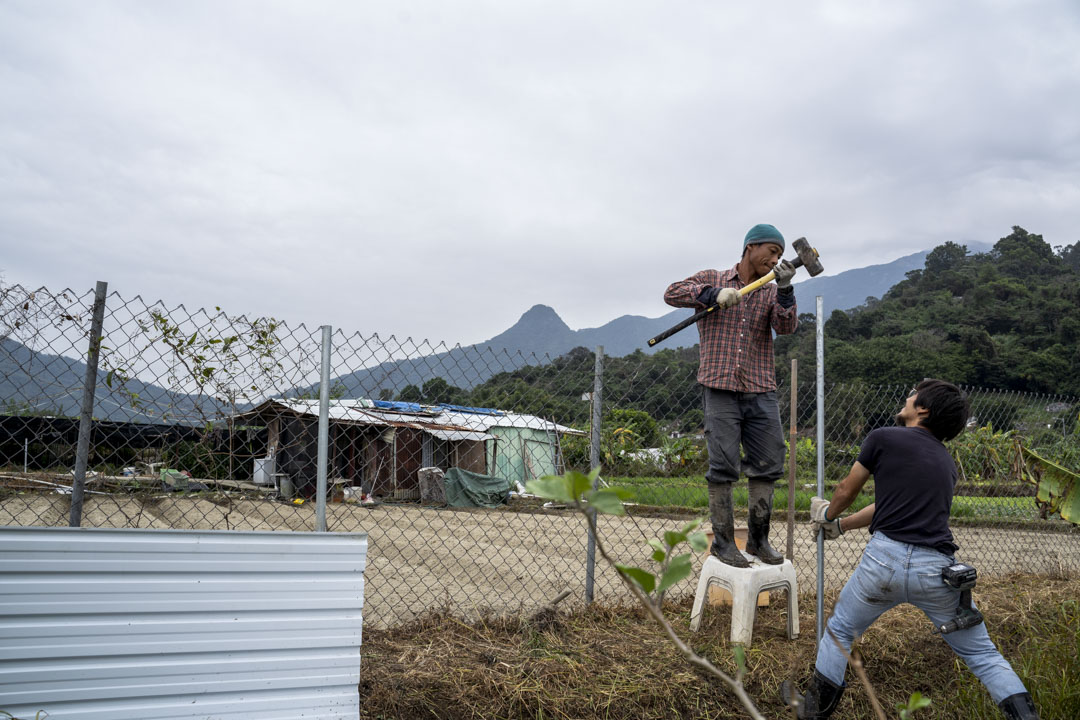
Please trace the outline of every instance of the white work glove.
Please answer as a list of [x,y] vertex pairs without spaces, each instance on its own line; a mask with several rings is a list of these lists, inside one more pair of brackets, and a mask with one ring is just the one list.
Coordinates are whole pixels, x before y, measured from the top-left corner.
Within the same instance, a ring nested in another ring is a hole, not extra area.
[[734,288],[727,287],[719,290],[716,297],[716,304],[723,309],[733,307],[743,301],[743,296]]
[[791,287],[791,281],[796,271],[795,267],[789,260],[781,260],[773,269],[776,284],[779,289]]
[[823,530],[825,539],[834,539],[840,536],[843,532],[839,518],[832,520],[827,520],[827,512],[830,506],[830,502],[816,496],[811,499],[811,520],[814,525],[814,534],[816,535],[818,529]]

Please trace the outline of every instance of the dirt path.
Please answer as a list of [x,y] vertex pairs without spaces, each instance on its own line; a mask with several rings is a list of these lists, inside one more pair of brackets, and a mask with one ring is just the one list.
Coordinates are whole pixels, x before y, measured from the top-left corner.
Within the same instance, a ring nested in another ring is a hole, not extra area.
[[[573,592],[566,605],[583,603],[585,588],[587,535],[583,518],[567,511],[514,512],[503,510],[440,509],[408,504],[384,504],[371,507],[332,504],[328,508],[328,529],[339,532],[365,532],[370,536],[364,618],[369,627],[388,627],[413,618],[426,610],[446,606],[469,617],[490,610],[500,613],[532,612],[567,588]],[[297,507],[271,501],[227,500],[157,496],[151,498],[93,495],[86,498],[83,526],[156,528],[302,531],[314,529],[314,504]],[[961,549],[958,557],[978,567],[981,576],[1020,571],[1053,574],[1080,572],[1080,534],[1008,529],[954,527]],[[647,540],[682,527],[684,519],[604,516],[600,525],[602,542],[616,561],[649,567]],[[67,525],[69,498],[59,495],[31,494],[0,498],[0,525]],[[825,587],[838,588],[852,572],[869,537],[865,531],[854,531],[826,544]],[[800,593],[812,593],[816,585],[816,544],[807,523],[796,523],[794,550]],[[597,557],[593,597],[602,602],[625,602],[629,596],[610,567]],[[772,543],[779,550],[786,548],[786,523],[775,522]],[[694,593],[697,573],[671,590],[674,598]]]

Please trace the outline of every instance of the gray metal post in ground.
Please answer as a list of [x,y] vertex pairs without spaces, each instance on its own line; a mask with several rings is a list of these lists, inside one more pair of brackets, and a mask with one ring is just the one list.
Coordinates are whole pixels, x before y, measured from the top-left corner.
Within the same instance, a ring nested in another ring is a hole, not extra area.
[[[823,297],[816,296],[816,386],[817,402],[816,407],[817,429],[817,496],[824,497],[824,444],[825,430],[824,385]],[[820,529],[817,536],[817,591],[816,614],[816,638],[819,645],[822,640],[824,629],[824,611],[823,606],[824,584],[824,532]]]
[[798,374],[798,358],[792,358],[791,363],[790,386],[790,416],[789,449],[788,504],[787,531],[787,558],[794,563],[794,520],[796,472],[797,424],[797,396]]
[[332,328],[328,325],[322,326],[320,388],[319,403],[318,448],[317,452],[316,531],[323,532],[327,531],[326,512],[328,450],[328,434],[329,394]]
[[[595,354],[594,387],[591,399],[591,422],[590,469],[596,469],[600,464],[600,453],[602,406],[601,402],[603,382],[603,346],[597,346]],[[596,539],[594,534],[590,528],[588,535],[586,566],[586,574],[585,597],[587,603],[591,603],[594,598],[595,557]],[[594,512],[593,518],[597,517]]]
[[108,282],[98,281],[96,285],[89,340],[77,445],[76,463],[73,482],[69,526],[78,528],[81,523],[85,483],[85,476],[88,464],[89,449],[92,427],[99,353],[102,337],[102,330]]

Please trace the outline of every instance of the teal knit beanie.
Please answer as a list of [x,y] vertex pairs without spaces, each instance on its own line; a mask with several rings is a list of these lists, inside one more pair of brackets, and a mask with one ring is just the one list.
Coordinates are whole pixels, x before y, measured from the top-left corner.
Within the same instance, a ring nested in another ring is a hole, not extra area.
[[776,227],[770,224],[757,224],[749,230],[745,237],[744,244],[744,248],[749,245],[767,242],[771,242],[780,246],[782,250],[785,249],[785,242],[782,234],[778,231]]

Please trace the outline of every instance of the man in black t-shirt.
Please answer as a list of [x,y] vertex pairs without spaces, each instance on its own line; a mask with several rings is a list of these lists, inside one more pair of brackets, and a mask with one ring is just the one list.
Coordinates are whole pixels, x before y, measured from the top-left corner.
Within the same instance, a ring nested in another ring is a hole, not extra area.
[[[970,412],[967,397],[954,385],[938,380],[925,380],[913,390],[896,419],[899,427],[875,429],[866,438],[850,472],[834,491],[831,502],[813,498],[810,518],[829,540],[848,530],[869,526],[872,536],[853,575],[842,590],[818,648],[814,675],[805,696],[799,697],[786,681],[781,691],[785,701],[796,705],[799,718],[829,718],[843,694],[847,660],[833,637],[849,652],[853,638],[862,634],[885,611],[904,602],[920,608],[938,628],[956,616],[961,594],[942,580],[942,568],[955,564],[956,546],[948,522],[957,475],[955,463],[943,443],[962,432]],[[1007,718],[1038,718],[1032,700],[1016,673],[990,640],[985,622],[942,636],[986,687]],[[876,502],[841,520],[839,516],[850,505],[872,474]]]

